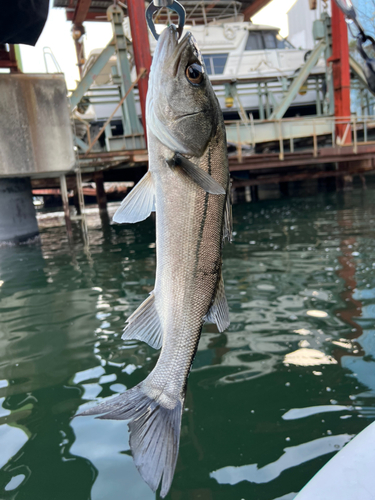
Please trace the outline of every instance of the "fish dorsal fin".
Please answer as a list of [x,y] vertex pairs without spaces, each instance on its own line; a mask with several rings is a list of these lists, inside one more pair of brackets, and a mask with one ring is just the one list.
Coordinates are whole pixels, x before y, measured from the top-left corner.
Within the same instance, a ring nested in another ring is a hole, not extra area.
[[223,332],[230,325],[229,316],[229,310],[227,301],[225,293],[224,284],[222,276],[221,275],[218,284],[214,301],[204,319],[208,321],[216,324],[219,332]]
[[167,161],[168,165],[172,167],[179,167],[181,172],[182,173],[187,176],[203,189],[205,191],[211,194],[225,194],[226,192],[224,188],[211,176],[206,172],[177,152],[172,159]]
[[151,172],[147,172],[146,174],[125,198],[113,217],[113,221],[119,223],[133,223],[141,221],[145,219],[150,215],[152,211],[155,211],[155,190]]
[[148,343],[152,347],[156,349],[160,349],[162,345],[162,330],[160,320],[155,305],[155,295],[152,291],[150,295],[127,320],[128,325],[125,327],[122,339],[126,340],[135,339]]
[[232,215],[231,192],[231,183],[230,181],[225,205],[224,216],[224,220],[223,237],[224,241],[226,239],[230,242],[232,242],[232,234],[233,226]]

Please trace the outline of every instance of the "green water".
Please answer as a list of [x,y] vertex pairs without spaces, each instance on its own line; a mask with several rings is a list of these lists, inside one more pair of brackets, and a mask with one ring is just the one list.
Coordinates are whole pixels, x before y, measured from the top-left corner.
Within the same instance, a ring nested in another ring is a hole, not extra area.
[[[375,191],[369,190],[234,206],[234,242],[224,248],[224,274],[231,319],[229,331],[219,334],[213,325],[205,325],[190,378],[182,424],[180,453],[169,500],[269,500],[278,499],[289,500],[344,444],[375,419]],[[154,223],[151,219],[133,226],[104,226],[93,210],[90,216],[90,252],[85,252],[77,227],[74,234],[75,244],[70,248],[60,219],[40,215],[42,246],[2,247],[0,256],[0,500],[145,500],[157,498],[140,478],[129,454],[127,422],[98,420],[90,417],[72,419],[76,412],[101,399],[123,391],[143,380],[157,362],[158,353],[142,343],[124,343],[120,337],[125,320],[153,289],[155,270]]]

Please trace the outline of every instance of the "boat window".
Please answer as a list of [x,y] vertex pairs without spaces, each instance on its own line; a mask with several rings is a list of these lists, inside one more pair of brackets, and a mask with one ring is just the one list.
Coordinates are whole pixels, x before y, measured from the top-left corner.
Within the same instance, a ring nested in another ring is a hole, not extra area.
[[276,41],[276,35],[274,31],[263,31],[262,34],[263,34],[264,48],[267,49],[276,49],[277,46]]
[[254,50],[277,49],[288,49],[293,47],[288,41],[284,39],[273,30],[264,30],[260,31],[250,31],[246,44],[245,50],[248,51]]
[[204,54],[203,57],[207,72],[208,75],[214,75],[223,74],[225,66],[228,56],[228,54]]
[[287,40],[282,37],[278,34],[276,36],[277,44],[277,48],[280,49],[295,49],[295,47]]
[[247,40],[245,49],[246,51],[257,50],[263,50],[263,43],[262,36],[260,31],[255,32],[254,30],[253,32],[249,32],[249,35]]

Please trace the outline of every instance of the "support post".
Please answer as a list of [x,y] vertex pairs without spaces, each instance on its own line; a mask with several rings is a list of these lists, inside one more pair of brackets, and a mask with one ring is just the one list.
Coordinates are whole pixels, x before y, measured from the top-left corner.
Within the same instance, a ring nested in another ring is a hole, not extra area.
[[[350,120],[350,79],[349,56],[348,36],[347,31],[347,25],[343,14],[335,2],[331,2],[332,16],[332,55],[328,60],[332,65],[332,71],[334,91],[335,117],[337,118]],[[336,123],[336,138],[344,144],[351,143],[351,132],[344,138],[346,123]]]
[[85,248],[89,248],[89,241],[87,224],[85,212],[85,208],[83,191],[82,180],[80,165],[78,164],[76,171],[76,182],[78,197],[80,208],[80,215],[79,217],[81,221],[81,227]]
[[258,185],[252,185],[251,187],[250,185],[251,201],[255,202],[258,201],[259,201],[258,190]]
[[65,175],[61,175],[60,178],[60,185],[62,202],[64,211],[66,227],[67,229],[68,237],[70,238],[72,234],[72,228],[70,216],[69,205],[67,186],[66,179]]
[[139,95],[142,113],[143,128],[146,136],[146,99],[148,87],[148,80],[151,64],[151,55],[149,42],[148,31],[145,18],[144,3],[137,0],[127,0],[128,14],[131,28],[134,58],[137,74],[140,74],[141,68],[145,68],[147,72],[144,77],[139,80],[138,85]]
[[94,173],[94,178],[96,186],[96,196],[99,209],[99,212],[107,212],[107,199],[104,187],[103,173],[102,171],[98,171]]
[[263,103],[263,99],[262,84],[260,83],[258,83],[258,89],[259,107],[259,118],[260,120],[264,120],[265,118],[264,107]]
[[279,185],[280,192],[282,195],[286,197],[289,196],[289,182],[287,181],[283,181],[285,182],[280,182]]
[[73,29],[73,38],[74,40],[77,59],[77,64],[79,72],[80,78],[82,81],[83,73],[83,67],[85,63],[85,53],[83,39],[83,35],[85,31],[83,26],[74,26]]
[[[121,77],[121,97],[125,96],[132,85],[129,61],[127,54],[127,44],[125,35],[123,29],[123,12],[120,6],[116,5],[111,5],[107,11],[107,15],[112,24],[115,45],[116,47],[118,72]],[[144,147],[143,128],[138,118],[136,110],[134,95],[131,91],[129,95],[122,106],[123,112],[123,121],[126,149],[141,149]]]

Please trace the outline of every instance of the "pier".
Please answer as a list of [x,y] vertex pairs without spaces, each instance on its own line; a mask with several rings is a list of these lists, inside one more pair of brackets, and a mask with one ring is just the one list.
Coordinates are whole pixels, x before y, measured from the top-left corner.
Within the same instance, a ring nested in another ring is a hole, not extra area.
[[[72,226],[68,195],[73,192],[77,218],[81,221],[83,232],[87,234],[82,183],[89,182],[96,186],[96,197],[101,212],[106,213],[105,182],[137,183],[148,167],[145,104],[151,59],[151,49],[143,9],[137,0],[128,0],[127,4],[91,0],[54,0],[53,6],[66,9],[66,19],[71,21],[81,79],[74,90],[68,91],[65,86],[63,76],[56,74],[32,76],[23,74],[18,65],[14,46],[9,45],[0,59],[0,66],[9,68],[10,74],[1,76],[2,106],[6,111],[1,118],[0,128],[8,131],[2,140],[0,159],[0,188],[9,198],[12,184],[22,204],[2,201],[23,216],[12,215],[11,232],[2,221],[4,239],[22,240],[38,233],[31,196],[54,192],[61,196],[68,230]],[[365,188],[367,175],[374,172],[375,135],[374,96],[367,86],[362,67],[349,51],[345,18],[333,1],[331,17],[326,10],[313,24],[314,50],[302,52],[291,48],[289,53],[301,61],[296,70],[261,67],[272,55],[266,49],[253,75],[241,69],[236,76],[228,76],[222,68],[216,75],[215,64],[219,64],[218,56],[207,56],[205,63],[210,65],[211,80],[226,118],[229,162],[233,189],[250,189],[252,201],[258,199],[258,186],[278,184],[283,195],[288,193],[288,182],[335,179],[337,188],[349,189],[355,176],[359,176]],[[263,0],[200,2],[190,0],[184,3],[187,14],[187,24],[194,26],[212,26],[247,21],[268,2]],[[111,23],[113,37],[108,45],[94,55],[86,55],[84,46],[85,22],[99,21]],[[95,119],[87,110],[105,105],[110,110],[105,119]],[[355,91],[360,101],[360,109],[354,112],[350,108],[350,90]],[[236,35],[236,25],[228,24],[226,34],[229,45]],[[282,65],[286,51],[277,50],[273,64]],[[166,12],[162,11],[157,22],[167,22]],[[257,60],[253,52],[246,52],[254,65]],[[261,27],[259,33],[271,33]],[[20,185],[19,176],[24,179],[21,190]]]

